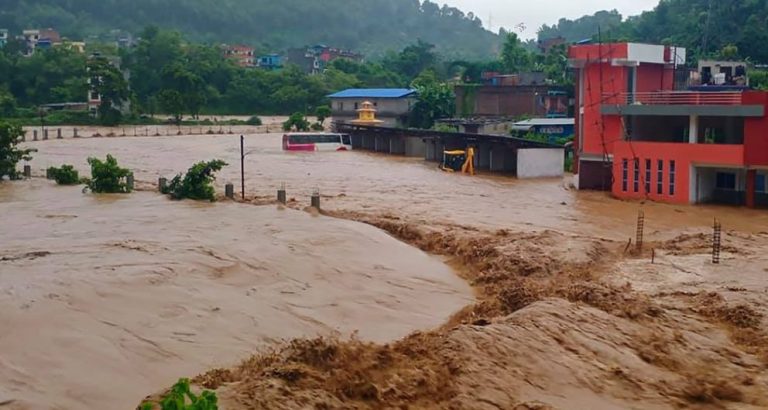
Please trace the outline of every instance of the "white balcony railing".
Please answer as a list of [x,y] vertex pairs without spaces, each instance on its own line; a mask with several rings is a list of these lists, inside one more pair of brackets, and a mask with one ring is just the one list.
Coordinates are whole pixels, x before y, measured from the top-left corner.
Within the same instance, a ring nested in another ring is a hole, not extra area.
[[742,105],[742,92],[708,92],[686,91],[663,91],[661,92],[647,92],[608,94],[603,95],[604,104],[639,105]]

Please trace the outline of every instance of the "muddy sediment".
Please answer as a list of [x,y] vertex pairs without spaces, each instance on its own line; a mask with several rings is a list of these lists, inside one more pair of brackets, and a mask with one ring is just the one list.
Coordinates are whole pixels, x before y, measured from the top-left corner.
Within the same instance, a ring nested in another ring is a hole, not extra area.
[[[613,284],[609,273],[624,259],[623,243],[565,235],[556,232],[520,233],[501,231],[486,234],[473,228],[421,226],[397,218],[339,214],[335,215],[367,222],[427,251],[450,256],[479,294],[479,303],[468,307],[439,329],[417,334],[388,345],[365,344],[358,341],[320,339],[296,341],[278,350],[254,356],[233,369],[214,370],[195,379],[202,387],[215,389],[226,408],[380,408],[405,407],[542,409],[547,408],[762,408],[768,405],[767,336],[763,314],[744,303],[730,303],[720,293],[655,295],[634,290],[631,283]],[[697,243],[686,235],[655,245],[696,256]]]
[[[768,322],[768,235],[764,233],[768,218],[764,212],[712,207],[699,208],[614,201],[601,194],[572,192],[560,181],[515,181],[490,176],[474,178],[442,174],[420,161],[352,153],[348,155],[286,155],[279,150],[279,136],[252,136],[247,140],[258,148],[247,166],[247,203],[260,206],[233,205],[245,210],[276,207],[273,192],[283,181],[288,183],[289,209],[302,210],[308,205],[309,193],[320,187],[325,215],[340,220],[360,222],[379,228],[398,240],[444,259],[474,291],[475,300],[466,299],[457,313],[408,336],[373,340],[367,335],[348,337],[349,332],[315,338],[302,334],[292,341],[268,340],[241,348],[240,359],[256,353],[235,367],[232,360],[208,372],[194,372],[181,365],[173,369],[176,376],[193,376],[198,387],[215,390],[225,409],[280,408],[469,408],[473,409],[624,408],[764,408],[768,406]],[[109,139],[107,145],[84,140],[52,142],[35,167],[77,161],[88,151],[115,154],[136,171],[140,186],[151,191],[156,177],[174,175],[196,160],[222,158],[236,164],[237,148],[227,137],[159,138],[153,139]],[[710,229],[715,216],[726,226],[721,266],[711,264]],[[641,208],[646,214],[646,248],[641,252],[628,251],[627,239],[634,236],[634,219]],[[219,185],[240,177],[232,170],[223,171]],[[410,315],[400,310],[379,323]],[[430,313],[429,302],[417,306]],[[340,250],[336,258],[345,261],[346,254]],[[213,344],[199,351],[217,351]],[[24,258],[24,251],[10,256]]]

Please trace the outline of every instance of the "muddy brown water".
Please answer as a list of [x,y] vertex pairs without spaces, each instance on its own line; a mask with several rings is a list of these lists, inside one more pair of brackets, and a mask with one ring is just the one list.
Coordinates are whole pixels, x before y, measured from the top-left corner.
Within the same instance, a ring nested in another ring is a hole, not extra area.
[[[281,134],[246,134],[246,192],[248,196],[274,197],[278,187],[285,182],[289,197],[308,204],[312,190],[319,189],[324,197],[323,205],[328,209],[386,213],[417,220],[474,226],[486,229],[542,230],[547,229],[618,239],[634,237],[638,211],[644,210],[646,219],[646,236],[665,240],[685,231],[711,227],[715,218],[721,221],[725,229],[753,232],[768,230],[768,212],[722,206],[687,206],[614,200],[603,192],[577,192],[568,188],[567,179],[525,180],[489,175],[474,177],[444,174],[435,165],[416,158],[407,158],[361,152],[325,153],[286,153],[281,151]],[[121,164],[134,170],[137,180],[155,185],[159,176],[170,177],[187,169],[193,162],[217,158],[227,161],[230,165],[220,173],[217,184],[221,193],[226,182],[234,183],[240,194],[239,135],[210,136],[107,138],[41,141],[28,144],[41,150],[31,164],[37,174],[44,175],[44,167],[70,162],[84,173],[88,172],[86,158],[91,155],[104,157],[108,152],[117,157]]]
[[[215,204],[169,201],[154,192],[140,192],[127,196],[96,196],[82,193],[78,187],[58,187],[47,180],[0,184],[0,328],[11,329],[0,336],[0,401],[16,400],[9,408],[131,408],[147,393],[215,366],[227,366],[282,339],[338,332],[380,342],[395,340],[415,330],[434,328],[472,300],[472,290],[441,261],[403,244],[371,226],[270,206],[257,207],[225,202]],[[474,177],[446,174],[422,160],[356,152],[332,153],[283,153],[279,134],[246,135],[246,194],[270,198],[284,182],[290,198],[308,205],[312,190],[320,189],[325,209],[389,215],[428,225],[457,224],[492,230],[553,230],[621,240],[634,236],[636,214],[645,211],[647,238],[664,238],[708,228],[716,216],[729,229],[756,232],[768,230],[768,212],[722,207],[691,207],[616,201],[601,193],[574,192],[563,179],[521,181],[506,177],[485,175]],[[169,178],[198,161],[216,158],[229,162],[215,183],[220,193],[227,182],[235,183],[239,192],[239,135],[210,136],[87,138],[27,142],[39,151],[31,163],[35,176],[43,176],[47,167],[69,163],[88,175],[87,157],[111,154],[133,171],[140,187],[151,189],[160,176]]]

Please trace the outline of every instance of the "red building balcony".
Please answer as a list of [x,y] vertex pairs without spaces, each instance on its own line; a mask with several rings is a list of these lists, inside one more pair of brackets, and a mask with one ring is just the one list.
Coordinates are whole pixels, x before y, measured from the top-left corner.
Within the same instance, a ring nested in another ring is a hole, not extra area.
[[[654,92],[619,93],[616,98],[620,104],[632,105],[632,104],[655,105],[739,105],[743,104],[743,93],[739,92],[709,92],[687,91],[661,91]],[[611,95],[604,95],[605,100],[611,99]]]

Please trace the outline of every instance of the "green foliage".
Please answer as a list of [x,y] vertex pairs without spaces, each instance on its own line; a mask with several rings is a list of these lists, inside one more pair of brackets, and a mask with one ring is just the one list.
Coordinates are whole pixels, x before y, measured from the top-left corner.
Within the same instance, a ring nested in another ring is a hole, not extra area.
[[508,33],[503,46],[500,58],[505,70],[510,73],[517,73],[527,71],[531,69],[531,54],[525,49],[517,35],[513,33]]
[[[86,111],[76,111],[63,110],[59,111],[53,111],[48,113],[45,118],[46,124],[56,124],[79,125],[93,125],[96,123],[93,117]],[[39,125],[39,118],[36,118],[37,125]]]
[[167,89],[162,91],[161,91],[157,97],[161,109],[167,114],[172,115],[176,124],[180,124],[184,110],[185,104],[183,97],[179,91]]
[[434,125],[432,129],[436,131],[443,132],[458,132],[458,128],[456,126],[442,123],[438,123]]
[[6,176],[12,180],[18,179],[20,175],[16,169],[17,163],[22,160],[28,161],[31,160],[31,153],[36,151],[32,149],[19,149],[16,147],[21,141],[24,132],[21,126],[0,121],[0,182]]
[[324,126],[320,123],[313,123],[310,125],[310,129],[313,131],[320,132],[325,130]]
[[129,97],[128,85],[120,70],[111,64],[106,58],[100,57],[96,57],[88,60],[88,72],[90,83],[94,91],[101,95],[101,103],[98,108],[98,114],[101,124],[109,126],[117,125],[120,122],[122,115],[119,109]]
[[764,70],[753,70],[749,72],[750,84],[753,87],[760,90],[768,90],[768,71]]
[[48,168],[48,173],[49,177],[56,181],[57,184],[62,185],[78,185],[81,181],[78,171],[74,169],[73,165],[68,165],[64,164],[60,168],[52,167]]
[[549,136],[544,134],[540,134],[532,132],[529,132],[524,135],[523,136],[524,139],[537,142],[545,143],[549,143]]
[[569,20],[562,17],[557,24],[552,26],[544,25],[538,30],[538,39],[542,40],[560,37],[565,38],[567,42],[577,42],[586,39],[590,39],[598,35],[598,26],[603,33],[608,33],[618,30],[622,23],[623,17],[616,9],[609,11],[600,11],[592,15],[584,16],[574,20]]
[[414,78],[425,70],[434,69],[437,62],[437,56],[434,51],[435,45],[422,41],[420,38],[416,43],[408,46],[399,53],[395,54],[391,53],[384,58],[384,65],[392,68],[406,78]]
[[0,117],[14,117],[17,113],[17,103],[15,97],[4,89],[0,88]]
[[768,62],[768,50],[765,46],[768,42],[768,2],[751,0],[729,1],[693,0],[666,0],[660,2],[653,10],[624,20],[617,11],[604,11],[572,21],[563,19],[555,26],[543,26],[539,31],[539,39],[563,36],[569,41],[577,41],[591,38],[596,39],[600,26],[603,41],[628,40],[647,43],[676,45],[687,48],[694,61],[703,58],[716,58],[725,57],[729,59],[748,58],[755,62]]
[[130,191],[125,179],[130,175],[130,170],[119,167],[116,159],[112,156],[108,154],[105,162],[95,158],[89,158],[88,162],[91,167],[91,178],[87,183],[87,188],[96,193],[129,193]]
[[190,39],[195,42],[236,44],[258,40],[265,46],[277,50],[303,46],[321,41],[326,44],[359,50],[369,55],[399,48],[418,38],[437,45],[437,51],[456,57],[475,59],[489,57],[500,43],[498,35],[484,29],[478,16],[431,1],[423,2],[411,0],[361,0],[351,3],[347,0],[286,0],[278,2],[270,0],[229,0],[225,2],[206,0],[165,1],[149,0],[83,0],[73,1],[51,0],[12,0],[3,2],[0,26],[16,29],[28,27],[56,27],[66,37],[80,39],[95,36],[105,42],[115,40],[110,31],[118,27],[133,33],[135,37],[148,38],[141,30],[148,24],[162,26],[188,34]]
[[[204,391],[198,396],[191,392],[190,383],[188,379],[182,378],[172,387],[170,391],[159,403],[161,410],[218,410],[218,400],[215,393],[210,391]],[[149,402],[145,402],[140,405],[141,410],[153,410],[155,407],[153,403]]]
[[429,129],[433,127],[437,119],[447,118],[453,116],[455,111],[455,96],[453,91],[453,87],[449,84],[439,82],[433,71],[425,71],[412,83],[412,87],[418,91],[418,101],[414,105],[409,116],[409,126],[417,128]]
[[256,126],[260,126],[262,125],[262,121],[260,117],[256,116],[251,116],[246,122],[247,125]]
[[200,162],[192,166],[185,175],[178,174],[162,192],[168,195],[173,199],[177,200],[186,199],[215,201],[215,190],[211,184],[215,179],[214,173],[220,171],[223,167],[229,165],[225,162],[220,160],[214,160],[206,162]]
[[326,119],[332,116],[332,108],[326,105],[324,105],[316,108],[315,113],[316,116],[318,121],[321,125],[323,125]]
[[306,119],[304,114],[300,112],[295,112],[297,113],[292,114],[287,121],[283,123],[283,131],[290,131],[294,130],[299,132],[306,131],[310,130],[310,123]]

